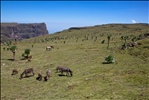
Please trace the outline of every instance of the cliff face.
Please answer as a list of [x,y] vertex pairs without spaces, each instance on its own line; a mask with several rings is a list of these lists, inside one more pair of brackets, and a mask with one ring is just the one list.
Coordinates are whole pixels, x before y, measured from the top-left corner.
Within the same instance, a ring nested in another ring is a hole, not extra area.
[[33,23],[29,24],[13,23],[1,23],[1,42],[7,41],[10,40],[15,39],[19,40],[26,39],[33,37],[35,37],[43,35],[48,34],[48,29],[47,31],[46,24],[44,23]]

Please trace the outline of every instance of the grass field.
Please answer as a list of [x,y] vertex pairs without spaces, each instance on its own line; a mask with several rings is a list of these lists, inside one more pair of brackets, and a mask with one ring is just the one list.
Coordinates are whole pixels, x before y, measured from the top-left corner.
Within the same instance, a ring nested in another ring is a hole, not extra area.
[[[73,30],[65,30],[61,32],[30,39],[22,41],[17,41],[16,61],[8,60],[12,58],[12,52],[3,49],[6,45],[1,45],[1,100],[65,100],[84,100],[88,99],[93,100],[149,100],[149,48],[147,48],[149,45],[149,39],[147,38],[137,41],[142,44],[142,45],[124,50],[120,50],[121,46],[123,42],[120,37],[123,35],[132,35],[137,36],[146,32],[149,32],[148,27],[145,26],[125,26],[118,25],[114,26],[106,25],[102,27],[92,27],[85,29]],[[69,68],[73,71],[73,77],[62,76],[58,76],[59,73],[55,73],[56,66],[65,66]],[[48,69],[52,71],[50,79],[46,83],[44,80],[40,81],[36,80],[38,72],[42,71],[43,76],[45,76]],[[31,49],[31,54],[33,57],[31,62],[27,62],[24,60],[20,60],[22,54],[26,48]],[[33,68],[35,73],[34,77],[19,79],[21,73],[28,68]],[[115,56],[116,62],[112,64],[103,64],[107,55]],[[107,49],[107,35],[112,34],[110,45],[109,49]],[[55,47],[50,51],[46,51],[45,47],[52,45]],[[16,75],[11,75],[13,69],[16,69],[20,72]],[[100,44],[102,40],[106,40],[104,44]],[[135,30],[139,27],[142,29],[140,30]],[[127,43],[132,40],[128,39]]]

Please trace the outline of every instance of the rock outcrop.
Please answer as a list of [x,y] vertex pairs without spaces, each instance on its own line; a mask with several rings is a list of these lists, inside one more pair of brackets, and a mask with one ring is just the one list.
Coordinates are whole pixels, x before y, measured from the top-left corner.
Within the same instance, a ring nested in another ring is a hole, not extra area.
[[1,42],[2,42],[15,39],[19,40],[26,39],[33,37],[41,36],[49,33],[48,32],[48,31],[45,23],[32,23],[28,24],[22,23],[1,23]]

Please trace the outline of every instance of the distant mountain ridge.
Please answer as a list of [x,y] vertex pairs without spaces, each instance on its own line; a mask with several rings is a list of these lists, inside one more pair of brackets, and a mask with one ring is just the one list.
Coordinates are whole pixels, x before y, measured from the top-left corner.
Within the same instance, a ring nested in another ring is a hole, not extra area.
[[34,37],[41,36],[49,33],[48,32],[48,31],[45,23],[1,23],[1,42],[2,42],[15,39],[19,40],[26,39]]

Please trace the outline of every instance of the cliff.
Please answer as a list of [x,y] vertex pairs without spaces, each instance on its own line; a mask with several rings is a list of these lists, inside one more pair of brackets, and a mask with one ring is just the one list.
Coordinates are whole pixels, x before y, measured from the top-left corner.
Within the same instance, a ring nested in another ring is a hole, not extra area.
[[20,23],[1,23],[1,42],[2,42],[15,39],[19,40],[26,39],[33,37],[41,36],[49,33],[48,32],[48,31],[45,23],[32,23],[28,24]]

